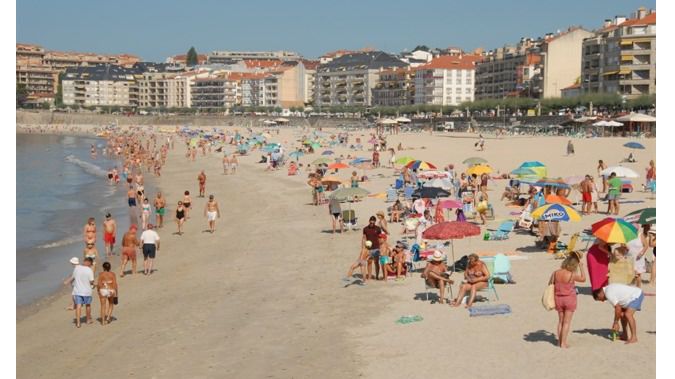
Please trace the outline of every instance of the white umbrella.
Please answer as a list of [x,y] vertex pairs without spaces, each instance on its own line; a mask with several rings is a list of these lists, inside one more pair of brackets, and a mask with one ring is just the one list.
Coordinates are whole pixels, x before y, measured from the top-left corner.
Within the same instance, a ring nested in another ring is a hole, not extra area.
[[384,125],[390,125],[397,124],[397,121],[392,119],[382,119],[378,120],[378,123]]
[[289,122],[289,120],[285,118],[277,118],[273,121],[278,122],[284,123]]
[[269,125],[275,125],[276,123],[275,121],[267,120],[263,121],[264,124]]
[[615,172],[617,177],[628,178],[638,178],[639,176],[636,172],[628,168],[621,166],[614,166],[608,168],[604,170],[600,173],[601,175],[609,177],[610,174],[614,172],[614,174]]
[[607,121],[603,120],[596,122],[591,125],[596,126],[603,126],[601,127],[609,126]]
[[625,122],[656,122],[656,117],[650,116],[645,114],[637,113],[633,112],[629,114],[615,119],[616,121]]
[[411,122],[411,120],[407,118],[403,117],[399,117],[395,119],[396,122],[403,123],[407,123]]
[[441,179],[437,179],[439,178],[431,180],[423,184],[424,187],[430,187],[443,188],[444,184],[444,181]]
[[614,127],[623,126],[623,123],[614,121],[612,120],[613,121],[608,121],[606,125],[610,127]]

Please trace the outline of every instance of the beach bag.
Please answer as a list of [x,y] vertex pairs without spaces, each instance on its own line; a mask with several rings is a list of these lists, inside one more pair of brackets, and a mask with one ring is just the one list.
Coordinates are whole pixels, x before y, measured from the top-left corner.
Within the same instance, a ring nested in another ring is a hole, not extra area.
[[454,263],[454,271],[465,271],[468,265],[468,256],[464,255],[458,260]]
[[555,293],[553,281],[553,275],[552,273],[549,283],[544,291],[542,298],[542,304],[544,308],[548,311],[555,309]]

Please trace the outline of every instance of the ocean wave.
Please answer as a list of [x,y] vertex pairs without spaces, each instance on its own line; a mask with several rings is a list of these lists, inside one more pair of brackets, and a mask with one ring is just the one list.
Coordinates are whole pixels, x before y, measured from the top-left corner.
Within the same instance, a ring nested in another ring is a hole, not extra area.
[[82,168],[86,172],[92,175],[99,176],[97,177],[107,178],[107,171],[100,167],[94,164],[80,160],[73,155],[68,155],[65,159],[65,161],[73,164]]
[[60,240],[52,242],[37,246],[36,248],[41,249],[47,249],[65,246],[75,243],[79,241],[82,241],[82,236],[71,236]]

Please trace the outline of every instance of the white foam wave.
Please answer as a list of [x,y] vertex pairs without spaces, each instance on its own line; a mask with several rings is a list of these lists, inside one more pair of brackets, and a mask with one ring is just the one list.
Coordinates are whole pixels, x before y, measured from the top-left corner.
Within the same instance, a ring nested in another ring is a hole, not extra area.
[[79,241],[82,241],[82,236],[71,236],[60,240],[52,242],[37,246],[38,249],[48,249],[58,247],[66,246],[75,243]]
[[93,175],[104,178],[107,178],[107,171],[96,165],[88,162],[83,161],[79,159],[72,155],[68,155],[65,159],[65,161],[71,163],[80,167],[86,172]]

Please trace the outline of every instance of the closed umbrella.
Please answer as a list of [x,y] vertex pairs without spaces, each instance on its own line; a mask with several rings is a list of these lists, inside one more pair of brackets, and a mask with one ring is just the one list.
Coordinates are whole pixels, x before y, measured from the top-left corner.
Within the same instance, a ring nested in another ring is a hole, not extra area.
[[635,239],[638,237],[636,228],[631,224],[623,219],[608,217],[591,225],[592,234],[601,240],[610,243],[626,243]]

